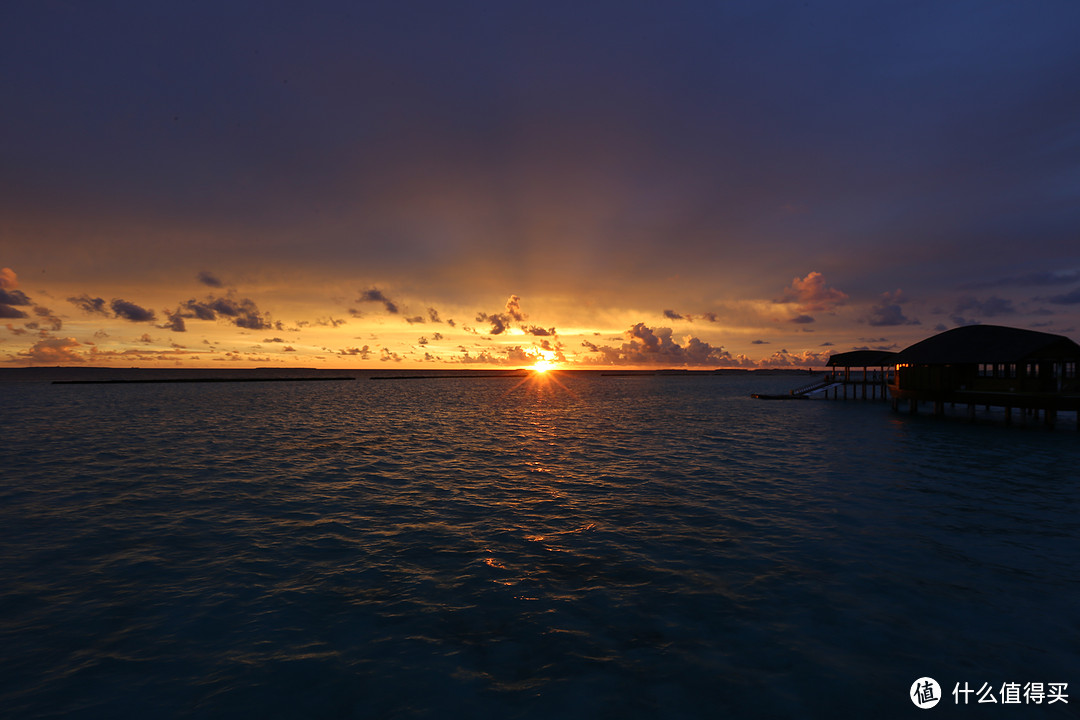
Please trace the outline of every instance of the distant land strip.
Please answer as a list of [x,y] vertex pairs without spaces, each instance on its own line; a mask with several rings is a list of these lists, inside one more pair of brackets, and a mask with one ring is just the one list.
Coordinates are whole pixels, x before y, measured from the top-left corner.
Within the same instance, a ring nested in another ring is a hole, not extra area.
[[161,383],[205,383],[262,382],[301,382],[324,381],[337,381],[356,380],[351,376],[339,376],[337,377],[263,377],[225,378],[216,377],[198,378],[164,378],[130,379],[84,380],[54,380],[51,384],[132,384]]
[[495,371],[491,373],[448,374],[438,375],[405,375],[383,376],[371,376],[369,380],[408,380],[441,379],[478,378],[515,378],[526,377],[529,375],[524,372],[504,372]]

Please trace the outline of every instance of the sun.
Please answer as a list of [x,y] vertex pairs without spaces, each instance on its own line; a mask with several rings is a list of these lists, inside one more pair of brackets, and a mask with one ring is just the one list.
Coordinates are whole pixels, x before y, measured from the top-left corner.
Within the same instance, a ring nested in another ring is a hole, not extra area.
[[555,364],[551,361],[546,359],[538,359],[533,366],[534,372],[541,373],[545,373],[555,368]]

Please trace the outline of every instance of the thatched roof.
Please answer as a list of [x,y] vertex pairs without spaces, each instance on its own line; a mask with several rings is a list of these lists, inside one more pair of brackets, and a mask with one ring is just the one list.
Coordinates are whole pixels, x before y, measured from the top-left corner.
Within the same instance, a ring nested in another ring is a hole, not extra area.
[[858,350],[831,355],[827,365],[831,367],[882,367],[894,365],[897,353],[893,352],[873,350]]
[[1019,363],[1035,360],[1080,359],[1080,345],[1065,336],[1022,329],[991,325],[972,325],[957,328],[939,334],[915,344],[898,353],[895,359],[896,363],[929,364]]

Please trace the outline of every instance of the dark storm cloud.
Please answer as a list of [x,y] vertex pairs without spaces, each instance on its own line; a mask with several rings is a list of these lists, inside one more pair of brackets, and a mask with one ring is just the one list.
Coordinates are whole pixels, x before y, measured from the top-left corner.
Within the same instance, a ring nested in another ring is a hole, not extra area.
[[387,312],[394,314],[399,313],[399,308],[397,304],[388,298],[379,290],[374,287],[362,292],[356,302],[374,302],[383,304]]
[[199,282],[207,286],[215,288],[220,288],[224,286],[224,284],[217,276],[210,272],[206,271],[202,271],[198,273],[197,278]]
[[129,301],[121,299],[114,299],[110,304],[111,309],[116,317],[134,322],[146,322],[155,320],[155,314],[153,310],[147,309]]

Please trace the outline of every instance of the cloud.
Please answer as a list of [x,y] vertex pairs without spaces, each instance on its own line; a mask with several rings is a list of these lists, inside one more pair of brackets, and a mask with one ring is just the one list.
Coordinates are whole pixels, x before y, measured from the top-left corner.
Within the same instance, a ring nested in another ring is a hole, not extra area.
[[1064,284],[1070,284],[1080,280],[1080,271],[1074,270],[1058,270],[1056,271],[1038,271],[1021,275],[1004,277],[988,281],[979,281],[963,285],[960,289],[968,289],[972,290],[1012,286],[1050,286]]
[[418,345],[423,346],[428,345],[429,341],[426,337],[422,336],[418,339],[417,343]]
[[365,345],[361,348],[352,347],[339,350],[337,354],[343,356],[357,356],[365,360],[370,357],[371,351],[368,345]]
[[128,320],[134,322],[145,322],[155,320],[155,314],[152,310],[146,309],[134,303],[120,299],[114,299],[110,305],[116,317]]
[[444,337],[441,333],[437,332],[432,335],[432,339],[436,341],[442,340]]
[[756,345],[771,344],[767,341],[765,341],[760,339],[756,339],[751,342],[751,343]]
[[0,304],[11,305],[28,306],[33,304],[31,300],[21,291],[17,290],[9,290],[0,288]]
[[651,328],[642,323],[637,323],[624,333],[627,339],[620,347],[598,346],[584,340],[583,345],[601,356],[599,358],[585,361],[600,364],[633,365],[731,365],[740,363],[729,352],[694,337],[687,337],[681,345],[672,338],[673,330],[667,327]]
[[5,326],[9,332],[15,335],[24,335],[29,334],[27,330],[23,328],[18,328],[14,327],[12,323],[7,323]]
[[177,332],[186,332],[186,324],[179,308],[177,310],[171,313],[167,313],[168,322],[157,327],[163,329],[168,329]]
[[22,292],[16,289],[18,282],[16,273],[9,267],[0,268],[0,318],[13,319],[27,317],[26,313],[14,306],[28,306],[32,304],[31,300]]
[[815,319],[811,316],[807,315],[799,315],[792,318],[788,321],[797,324],[805,324],[814,323]]
[[267,343],[283,343],[285,342],[282,338],[278,337],[272,338],[264,338],[262,342]]
[[899,289],[894,292],[887,292],[883,293],[878,303],[872,306],[865,320],[872,327],[884,327],[904,325],[920,325],[920,320],[908,318],[903,312],[900,306],[907,301],[902,291]]
[[423,324],[426,322],[423,316],[419,316],[408,317],[404,320],[409,324]]
[[374,287],[361,293],[356,302],[377,302],[383,304],[387,312],[396,315],[399,311],[398,305],[385,296],[381,291]]
[[206,271],[200,271],[197,276],[198,281],[204,285],[215,288],[220,288],[224,286],[224,284],[217,276],[210,272]]
[[545,328],[533,325],[535,326],[522,326],[522,329],[526,334],[543,337],[552,336],[556,335],[556,331],[555,327]]
[[977,316],[984,317],[994,317],[1015,314],[1016,310],[1011,300],[993,296],[984,301],[980,301],[971,296],[965,296],[958,301],[954,309],[955,314],[970,312]]
[[429,307],[427,310],[430,321],[434,323],[438,323],[442,322],[438,310],[433,307]]
[[85,361],[83,357],[73,349],[81,345],[74,337],[62,338],[53,337],[40,340],[21,355],[36,363],[53,365],[69,363],[80,363]]
[[506,302],[506,312],[509,317],[514,320],[520,322],[524,320],[526,316],[522,311],[520,305],[520,298],[516,295],[511,295]]
[[[511,295],[505,303],[505,312],[499,313],[477,313],[476,321],[490,323],[491,327],[489,331],[490,335],[499,335],[505,332],[509,328],[512,321],[522,322],[527,316],[521,309],[519,296]],[[447,321],[453,327],[453,321]]]
[[663,312],[663,316],[668,319],[675,320],[680,320],[684,319],[683,315],[678,313],[673,310],[665,309]]
[[181,304],[177,312],[183,317],[205,320],[214,320],[221,316],[228,318],[238,327],[254,330],[263,330],[274,329],[278,324],[273,323],[268,316],[261,313],[256,304],[248,298],[237,300],[230,296],[208,296],[204,302],[191,299]]
[[67,298],[67,300],[89,314],[96,314],[107,315],[106,301],[101,297],[93,298],[84,293],[80,296]]
[[1080,304],[1080,286],[1067,293],[1046,298],[1046,301],[1055,304]]
[[848,296],[840,290],[828,287],[822,274],[816,271],[810,273],[804,278],[794,278],[790,287],[785,290],[784,295],[773,302],[784,304],[796,304],[799,311],[803,313],[829,311],[847,302]]

